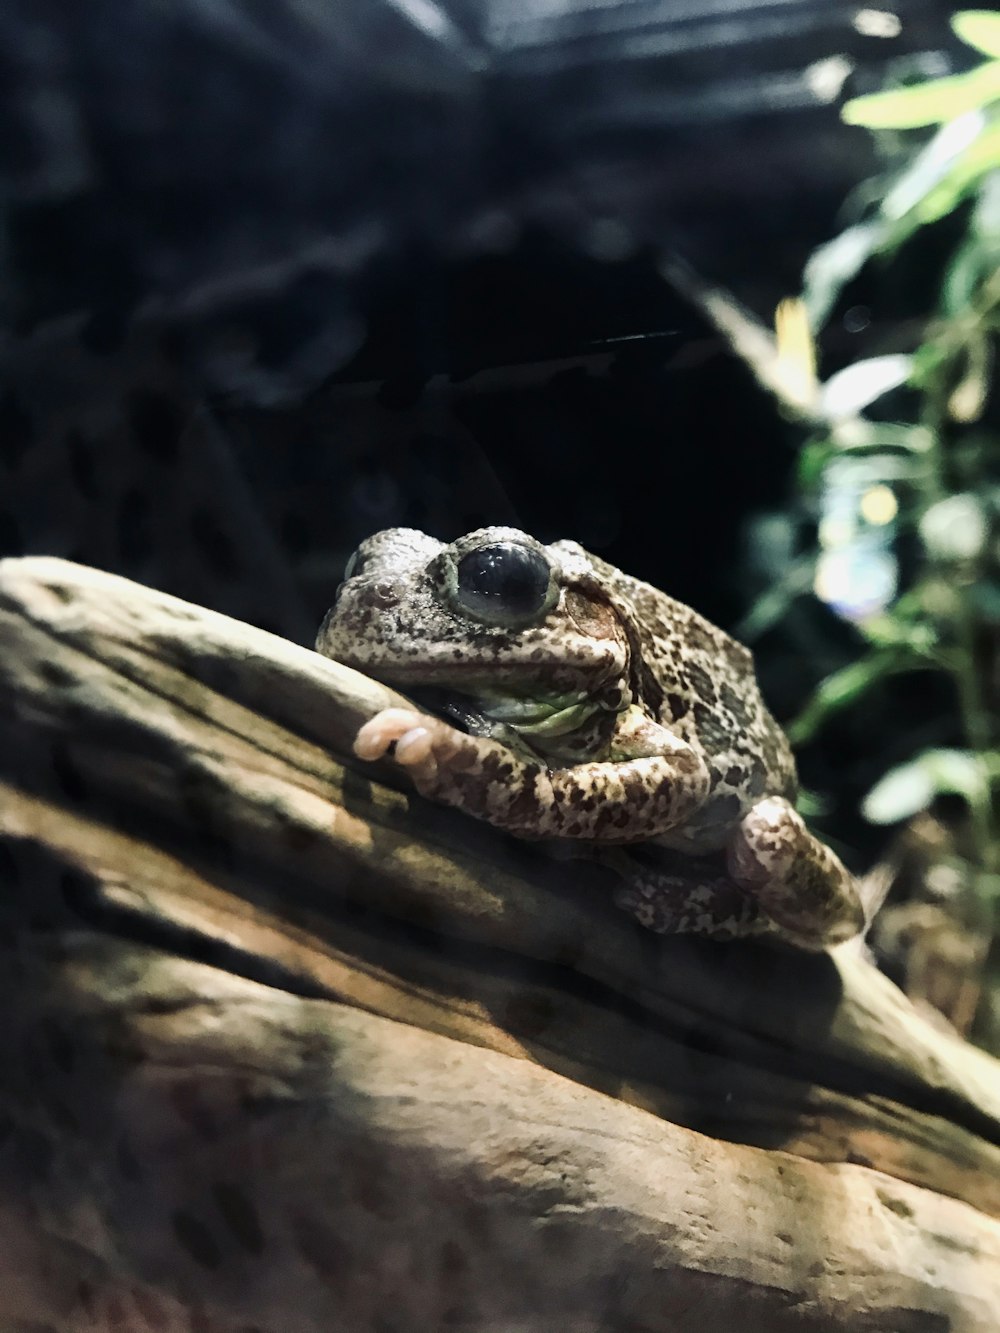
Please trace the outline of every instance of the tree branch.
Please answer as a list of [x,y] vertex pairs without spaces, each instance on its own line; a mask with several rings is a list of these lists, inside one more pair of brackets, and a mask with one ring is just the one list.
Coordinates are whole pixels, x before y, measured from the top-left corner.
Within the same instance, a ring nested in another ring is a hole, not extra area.
[[744,1330],[995,1328],[1000,1297],[1000,1072],[987,1056],[927,1026],[895,988],[849,948],[819,957],[768,946],[649,937],[610,905],[611,872],[591,863],[560,860],[386,784],[403,779],[352,760],[357,725],[397,697],[368,679],[277,638],[114,577],[56,560],[28,559],[0,565],[0,868],[5,884],[1,1105],[9,1130],[0,1170],[0,1322],[78,1328],[303,1330],[442,1327],[703,1329],[738,1317]]

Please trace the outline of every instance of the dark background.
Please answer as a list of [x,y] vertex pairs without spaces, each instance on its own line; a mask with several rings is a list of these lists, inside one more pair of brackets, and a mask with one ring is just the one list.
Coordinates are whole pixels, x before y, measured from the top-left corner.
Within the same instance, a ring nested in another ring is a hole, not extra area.
[[[870,136],[839,123],[841,101],[894,80],[945,73],[969,59],[948,30],[949,4],[911,0],[876,7],[899,28],[878,36],[841,0],[613,4],[605,7],[458,1],[416,9],[361,0],[310,9],[242,0],[224,11],[199,3],[9,0],[0,14],[0,193],[3,224],[0,387],[0,554],[52,553],[108,568],[309,643],[351,549],[372,530],[403,523],[449,538],[486,523],[513,523],[546,540],[570,536],[730,627],[811,536],[811,513],[793,496],[797,435],[706,323],[660,276],[662,257],[677,252],[769,323],[778,300],[798,289],[804,259],[852,215],[851,193],[879,166]],[[795,713],[815,683],[854,652],[852,632],[806,595],[780,629],[754,645],[765,690],[781,718]],[[873,837],[852,815],[858,797],[884,769],[899,730],[871,730],[885,710],[877,696],[870,712],[840,726],[802,756],[806,783],[832,793],[831,821],[865,859]],[[863,318],[835,321],[827,350],[829,366],[887,347],[920,294],[920,272],[866,286]],[[751,520],[772,510],[794,519],[770,544]],[[925,716],[929,701],[898,687],[897,716]]]

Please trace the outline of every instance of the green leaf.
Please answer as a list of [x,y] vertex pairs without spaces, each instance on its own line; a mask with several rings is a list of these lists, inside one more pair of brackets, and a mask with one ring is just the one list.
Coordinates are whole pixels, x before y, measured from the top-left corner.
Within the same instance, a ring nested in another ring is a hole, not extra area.
[[926,808],[937,794],[955,794],[963,797],[971,804],[981,802],[986,790],[986,772],[977,754],[961,750],[939,749],[926,751],[915,759],[890,771],[869,792],[862,805],[862,813],[871,823],[888,824],[908,818]]
[[753,643],[777,624],[786,618],[794,602],[811,591],[811,573],[814,563],[809,559],[799,563],[788,577],[773,589],[759,597],[735,629],[741,642]]
[[991,60],[965,73],[853,99],[842,106],[841,115],[846,123],[873,129],[905,129],[945,123],[969,112],[981,109],[1000,97],[1000,60]]
[[[971,240],[960,246],[949,263],[945,276],[941,294],[941,306],[946,315],[956,317],[967,313],[978,290],[988,261],[982,245],[976,240]],[[920,356],[914,365],[914,378],[922,379],[926,368],[926,358]]]
[[952,420],[965,424],[978,420],[984,411],[991,386],[993,362],[992,343],[981,325],[972,331],[964,348],[965,358],[964,373],[961,380],[953,389],[948,399],[948,412]]
[[824,414],[833,418],[854,416],[888,392],[907,383],[912,369],[912,359],[908,354],[897,353],[870,358],[852,363],[826,381],[822,388],[820,402]]
[[984,579],[973,584],[967,591],[967,597],[972,606],[985,618],[994,624],[1000,624],[1000,582]]
[[[926,466],[921,459],[933,445],[933,438],[923,425],[881,421],[873,422],[861,417],[849,423],[834,423],[833,441],[840,455],[847,456],[867,456],[881,471],[880,480],[922,480],[926,473]],[[897,451],[906,450],[910,458],[901,456]]]
[[989,56],[1000,57],[1000,16],[993,11],[963,11],[952,16],[951,23],[953,30],[962,41]]
[[810,789],[800,787],[796,801],[796,809],[802,816],[808,820],[820,818],[829,814],[831,809],[831,801],[829,795]]
[[806,264],[803,277],[803,297],[813,329],[817,329],[825,323],[844,286],[858,274],[868,260],[881,248],[885,238],[886,224],[880,219],[874,219],[853,225],[813,252]]
[[981,183],[985,177],[1000,167],[1000,122],[988,126],[955,162],[952,168],[934,188],[930,190],[914,205],[914,216],[921,226],[947,215]]
[[826,468],[836,451],[834,446],[828,438],[810,440],[800,449],[797,461],[797,480],[800,490],[807,493],[817,490],[822,480]]
[[801,744],[812,738],[830,716],[848,706],[865,693],[874,682],[900,668],[901,659],[899,653],[895,650],[874,654],[845,666],[822,681],[804,710],[786,728],[792,744]]
[[862,813],[869,822],[877,824],[890,824],[909,818],[927,808],[935,796],[934,787],[929,775],[919,762],[915,761],[894,769],[884,776],[868,794],[862,804]]
[[946,123],[923,147],[885,193],[880,210],[883,219],[897,223],[913,213],[926,198],[946,181],[983,133],[988,123],[981,113],[975,112]]
[[870,617],[858,625],[858,629],[869,643],[878,648],[901,646],[908,648],[918,655],[924,655],[932,653],[937,643],[937,635],[933,624],[920,621],[912,621],[899,613],[899,602],[893,611]]
[[981,901],[995,909],[1000,903],[1000,875],[980,872],[977,877],[976,882],[977,891]]
[[947,350],[938,342],[926,342],[914,352],[911,382],[914,386],[926,392],[931,389],[937,376],[947,364],[949,357]]
[[929,555],[936,560],[961,563],[974,560],[982,554],[990,536],[989,518],[977,494],[969,491],[950,495],[928,507],[921,516],[918,523],[919,534]]
[[985,176],[980,187],[972,217],[971,234],[983,244],[994,258],[1000,258],[1000,169],[989,173]]

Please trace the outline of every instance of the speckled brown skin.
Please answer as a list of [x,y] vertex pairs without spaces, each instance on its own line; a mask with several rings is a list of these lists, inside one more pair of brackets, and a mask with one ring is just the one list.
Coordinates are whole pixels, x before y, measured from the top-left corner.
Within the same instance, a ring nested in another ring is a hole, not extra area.
[[[420,791],[521,837],[570,839],[602,845],[652,842],[690,854],[725,853],[725,875],[684,881],[644,868],[631,875],[617,899],[651,930],[734,936],[772,927],[804,947],[822,947],[856,935],[865,922],[853,879],[829,849],[812,837],[790,803],[797,787],[789,744],[759,696],[750,652],[695,612],[566,541],[546,547],[515,529],[492,528],[469,534],[448,546],[413,530],[395,529],[374,535],[361,546],[317,638],[318,651],[410,692],[433,689],[440,709],[461,720],[462,731],[439,717],[415,710],[388,709],[363,726],[355,743],[358,756],[376,760],[391,750]],[[548,585],[535,608],[495,624],[470,613],[455,590],[462,558],[498,544],[520,546]]]

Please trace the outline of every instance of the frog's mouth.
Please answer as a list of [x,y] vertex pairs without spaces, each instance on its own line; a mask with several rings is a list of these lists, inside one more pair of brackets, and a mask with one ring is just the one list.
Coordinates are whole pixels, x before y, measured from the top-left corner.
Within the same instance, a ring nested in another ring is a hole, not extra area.
[[602,707],[583,693],[521,697],[509,694],[467,696],[435,687],[425,687],[411,692],[415,700],[424,708],[467,734],[497,739],[515,748],[525,748],[533,754],[542,756],[565,749],[567,738],[580,734],[589,728]]

